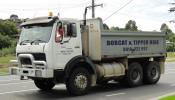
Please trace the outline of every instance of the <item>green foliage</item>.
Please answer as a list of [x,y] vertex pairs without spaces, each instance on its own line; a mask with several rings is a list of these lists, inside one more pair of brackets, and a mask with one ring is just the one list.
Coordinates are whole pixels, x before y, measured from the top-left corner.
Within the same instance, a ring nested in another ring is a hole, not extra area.
[[14,46],[9,48],[4,48],[1,50],[0,51],[0,57],[2,57],[8,55],[14,55],[15,54],[15,50],[16,50]]
[[167,44],[166,50],[169,52],[174,52],[175,50],[175,35],[169,27],[164,23],[163,23],[160,28],[161,33],[162,32],[165,32],[166,34],[166,40],[167,40],[171,43]]
[[125,29],[128,31],[138,31],[138,27],[136,26],[136,22],[133,20],[129,20],[127,24],[126,22]]
[[4,48],[10,47],[12,42],[11,43],[11,38],[8,36],[3,36],[1,33],[0,36],[0,51],[3,47]]
[[167,26],[169,25],[167,25],[164,23],[163,23],[160,28],[160,31],[163,32],[164,32],[168,35],[173,35],[173,34],[172,30]]
[[7,67],[3,67],[5,68],[0,68],[0,73],[1,77],[3,75],[8,75],[9,73],[9,71]]
[[8,55],[6,56],[0,57],[0,75],[7,75],[9,73],[8,70],[9,61],[13,59],[16,59],[16,57],[12,55]]
[[125,28],[120,28],[116,26],[111,27],[110,30],[115,31],[138,31],[138,28],[135,21],[134,20],[130,20],[126,23]]
[[167,52],[167,57],[171,57],[175,58],[175,52]]
[[114,26],[110,28],[110,30],[115,31],[119,31],[121,29],[118,27],[114,27]]
[[175,100],[175,95],[170,95],[172,96],[168,96],[160,99],[161,100]]
[[13,54],[15,53],[16,39],[14,37],[18,32],[18,30],[16,26],[15,22],[8,20],[0,20],[0,56],[4,56],[9,54]]
[[105,30],[109,30],[109,29],[108,25],[104,23],[103,26],[104,31]]
[[16,59],[16,57],[12,55],[8,55],[6,56],[0,57],[0,64],[9,64],[9,61],[13,59]]
[[5,36],[8,35],[9,37],[13,37],[14,35],[18,33],[18,30],[16,26],[15,22],[6,20],[1,20],[0,23],[0,33]]
[[[0,49],[0,57],[8,55],[14,55],[16,50],[17,40],[15,39],[10,38],[7,36],[5,36],[9,38],[4,39],[6,38],[0,39],[0,46],[2,46],[3,44],[4,47]],[[8,46],[6,45],[5,44],[8,44]],[[1,40],[2,40],[2,41],[1,42]],[[7,42],[8,43],[6,43],[6,42]]]
[[170,42],[175,42],[175,35],[173,34],[174,35],[170,35],[168,38]]
[[175,45],[173,44],[168,44],[166,47],[167,52],[174,52],[175,50]]
[[166,62],[174,62],[175,60],[175,52],[167,52],[167,55]]

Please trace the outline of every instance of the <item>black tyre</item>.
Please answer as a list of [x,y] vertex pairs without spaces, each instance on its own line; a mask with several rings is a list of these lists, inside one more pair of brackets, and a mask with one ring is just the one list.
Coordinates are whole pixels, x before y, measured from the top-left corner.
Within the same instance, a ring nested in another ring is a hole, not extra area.
[[84,68],[79,68],[81,67],[77,68],[76,68],[70,75],[66,82],[66,86],[69,93],[73,95],[82,95],[87,93],[91,86],[91,78],[90,74],[88,70]]
[[155,84],[159,81],[161,72],[160,70],[160,66],[158,62],[154,61],[150,62],[149,62],[147,66],[145,66],[144,77],[144,83],[151,84]]
[[40,89],[45,91],[50,90],[55,86],[55,84],[52,79],[35,79],[34,82],[37,88],[38,87]]
[[130,87],[138,86],[142,84],[143,76],[143,71],[142,67],[139,63],[135,62],[134,62],[130,64],[127,72],[126,73],[125,80],[126,84]]

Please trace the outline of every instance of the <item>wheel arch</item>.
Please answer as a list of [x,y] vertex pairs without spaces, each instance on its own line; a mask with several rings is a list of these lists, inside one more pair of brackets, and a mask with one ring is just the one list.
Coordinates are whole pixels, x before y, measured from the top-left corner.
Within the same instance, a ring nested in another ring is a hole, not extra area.
[[83,64],[84,65],[84,69],[85,67],[90,73],[91,74],[96,75],[96,69],[94,64],[90,58],[85,56],[77,56],[73,58],[66,64],[65,70],[64,68],[64,73],[66,78],[70,76],[68,75],[72,72],[71,71],[78,67],[80,67],[79,63],[80,64]]

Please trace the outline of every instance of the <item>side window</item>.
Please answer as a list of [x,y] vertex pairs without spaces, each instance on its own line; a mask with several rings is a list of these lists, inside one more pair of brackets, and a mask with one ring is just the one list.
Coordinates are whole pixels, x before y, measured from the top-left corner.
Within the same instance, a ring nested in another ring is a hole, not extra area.
[[56,31],[55,40],[56,43],[62,42],[63,38],[66,37],[64,38],[76,37],[77,35],[77,30],[76,23],[66,22],[67,21],[63,22],[58,22]]
[[77,30],[76,23],[68,23],[64,25],[65,32],[64,36],[67,37],[76,37],[77,35]]
[[63,36],[65,32],[65,30],[63,26],[63,23],[62,22],[58,22],[56,32],[55,38],[55,42],[59,43],[60,42],[63,40]]
[[70,24],[72,25],[72,32],[73,32],[72,36],[75,37],[77,36],[77,28],[75,23]]

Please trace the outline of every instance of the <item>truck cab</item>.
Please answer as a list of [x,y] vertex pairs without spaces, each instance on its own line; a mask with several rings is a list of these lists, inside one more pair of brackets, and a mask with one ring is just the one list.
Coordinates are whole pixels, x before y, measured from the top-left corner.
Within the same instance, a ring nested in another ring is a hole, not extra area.
[[53,78],[54,69],[58,69],[63,70],[65,66],[66,63],[73,57],[80,55],[82,55],[82,52],[81,47],[82,49],[80,30],[80,24],[81,23],[76,20],[70,19],[72,20],[61,20],[56,17],[43,17],[39,18],[36,18],[23,23],[21,26],[22,28],[21,34],[16,49],[17,61],[19,64],[19,69],[12,68],[11,72],[14,74],[19,74],[23,76],[37,77],[46,78]]

